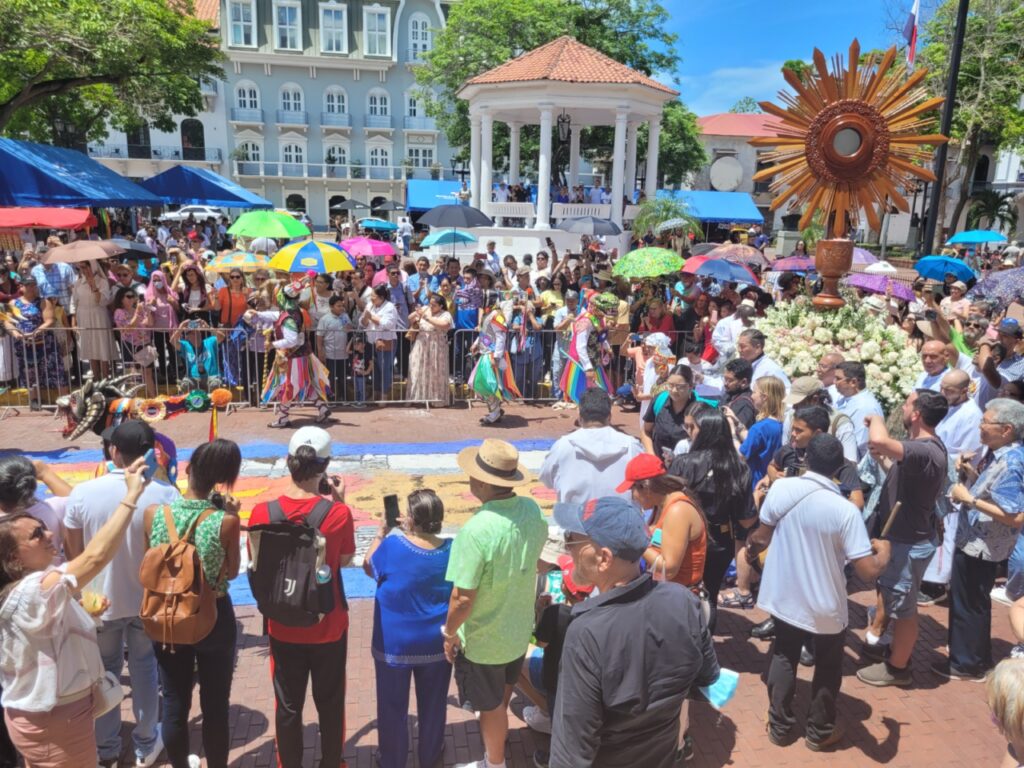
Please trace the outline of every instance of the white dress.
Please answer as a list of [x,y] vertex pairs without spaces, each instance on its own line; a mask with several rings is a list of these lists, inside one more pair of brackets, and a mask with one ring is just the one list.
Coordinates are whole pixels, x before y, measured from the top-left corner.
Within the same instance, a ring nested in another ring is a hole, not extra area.
[[95,280],[99,295],[95,295],[86,280],[80,278],[72,285],[72,299],[71,308],[76,320],[80,356],[82,360],[111,361],[116,358],[111,318],[107,307],[112,297],[111,286],[102,277]]

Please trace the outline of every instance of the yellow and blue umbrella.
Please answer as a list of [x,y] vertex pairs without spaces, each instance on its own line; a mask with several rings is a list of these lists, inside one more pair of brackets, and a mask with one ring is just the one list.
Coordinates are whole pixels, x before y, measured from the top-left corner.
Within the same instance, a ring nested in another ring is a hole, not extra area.
[[306,240],[287,245],[278,251],[269,262],[269,268],[289,273],[302,273],[310,271],[323,274],[341,271],[349,271],[354,269],[355,261],[349,253],[334,243],[315,240]]
[[225,272],[236,269],[246,272],[255,272],[261,269],[267,269],[270,261],[265,254],[256,254],[240,250],[237,250],[214,258],[209,264],[209,268],[218,272]]

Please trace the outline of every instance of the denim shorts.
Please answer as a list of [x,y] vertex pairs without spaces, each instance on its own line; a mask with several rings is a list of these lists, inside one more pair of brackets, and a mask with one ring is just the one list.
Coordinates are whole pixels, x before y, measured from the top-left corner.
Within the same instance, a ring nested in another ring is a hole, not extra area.
[[917,598],[925,572],[937,548],[935,540],[926,540],[911,544],[891,541],[891,558],[885,570],[878,578],[877,584],[884,601],[887,617],[894,619],[908,618],[917,615]]

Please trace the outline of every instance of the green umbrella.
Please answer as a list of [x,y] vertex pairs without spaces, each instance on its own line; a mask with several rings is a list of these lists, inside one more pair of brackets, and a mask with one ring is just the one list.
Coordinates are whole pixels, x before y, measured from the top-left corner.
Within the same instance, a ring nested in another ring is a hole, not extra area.
[[273,211],[257,210],[242,214],[228,230],[229,234],[251,238],[264,237],[276,239],[289,239],[299,237],[308,237],[311,233],[306,226],[289,215]]
[[629,252],[616,263],[612,270],[612,276],[630,279],[653,278],[672,273],[678,272],[683,266],[683,259],[673,251],[664,248],[646,247]]

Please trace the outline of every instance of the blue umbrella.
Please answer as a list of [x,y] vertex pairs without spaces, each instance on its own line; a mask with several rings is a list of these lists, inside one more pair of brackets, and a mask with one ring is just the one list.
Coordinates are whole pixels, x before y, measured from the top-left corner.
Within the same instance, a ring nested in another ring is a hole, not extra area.
[[1001,233],[990,230],[971,230],[958,233],[947,241],[947,245],[962,244],[981,244],[995,242],[1007,242],[1007,237]]
[[957,279],[965,282],[976,277],[975,273],[964,261],[952,257],[936,255],[929,255],[920,259],[915,263],[914,268],[922,277],[939,281],[943,281],[946,273],[953,273]]
[[365,218],[358,221],[358,226],[364,229],[379,231],[395,231],[399,228],[396,224],[382,219],[374,218]]
[[1009,305],[1024,295],[1024,266],[1019,268],[1009,269],[991,272],[968,292],[967,297],[971,299],[981,298],[998,300],[1002,306]]
[[750,283],[754,282],[751,272],[742,266],[722,259],[708,259],[695,270],[695,274],[702,276],[709,276],[721,281],[744,283]]
[[465,244],[477,242],[477,236],[465,231],[456,229],[434,231],[422,240],[421,247],[430,247],[438,245],[442,245]]

